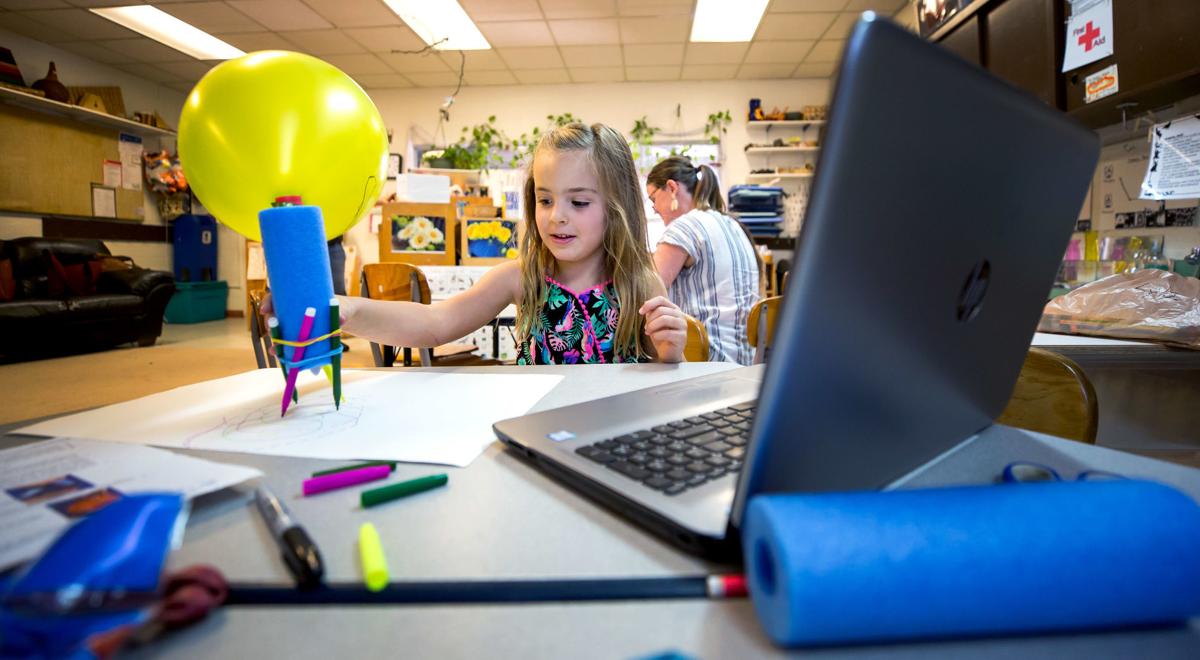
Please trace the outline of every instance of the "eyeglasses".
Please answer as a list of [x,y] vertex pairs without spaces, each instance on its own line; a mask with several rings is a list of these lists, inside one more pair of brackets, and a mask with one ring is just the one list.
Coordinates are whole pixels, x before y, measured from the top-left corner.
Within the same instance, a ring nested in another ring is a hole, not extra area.
[[[1041,482],[1046,481],[1066,481],[1059,472],[1049,466],[1030,462],[1014,462],[1007,465],[1001,475],[1003,483]],[[1078,481],[1093,481],[1124,480],[1124,476],[1109,472],[1097,470],[1087,470],[1080,472],[1074,479]]]
[[655,188],[653,191],[649,192],[647,196],[652,206],[656,203],[655,198],[656,194],[662,190],[659,188]]

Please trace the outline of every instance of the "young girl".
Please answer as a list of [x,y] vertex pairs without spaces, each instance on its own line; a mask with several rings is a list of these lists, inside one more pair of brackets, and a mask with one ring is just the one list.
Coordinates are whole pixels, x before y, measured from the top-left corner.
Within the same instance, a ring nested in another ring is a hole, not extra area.
[[635,168],[627,143],[618,132],[600,123],[589,126],[575,123],[545,134],[534,152],[524,190],[525,228],[519,260],[492,267],[472,288],[442,302],[430,305],[341,297],[345,331],[383,344],[432,347],[458,339],[490,322],[508,303],[518,305],[518,364],[558,364],[657,361],[681,362],[686,336],[686,321],[680,309],[669,301],[646,246],[646,221]]

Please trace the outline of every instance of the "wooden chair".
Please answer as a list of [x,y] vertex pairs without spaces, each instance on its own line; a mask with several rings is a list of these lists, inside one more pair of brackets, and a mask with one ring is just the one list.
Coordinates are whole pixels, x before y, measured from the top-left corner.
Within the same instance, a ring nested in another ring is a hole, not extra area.
[[710,357],[710,349],[709,338],[703,324],[692,316],[685,315],[687,323],[687,338],[684,350],[684,359],[688,362],[707,362]]
[[755,348],[753,363],[758,364],[766,361],[774,337],[777,320],[782,301],[782,296],[776,296],[761,299],[752,306],[748,319],[747,330],[748,340],[751,346]]
[[[410,264],[389,262],[363,265],[360,281],[360,296],[366,298],[393,301],[407,301],[423,304],[431,304],[431,295],[427,279],[419,268]],[[396,347],[385,346],[372,342],[370,344],[374,362],[377,367],[392,367],[396,358]],[[418,347],[421,363],[426,366],[433,365],[432,347]],[[412,366],[411,347],[402,347],[404,366]]]
[[273,343],[271,339],[266,320],[261,311],[262,302],[266,295],[266,291],[262,289],[257,289],[249,292],[250,312],[248,322],[254,352],[258,368],[277,367]]
[[996,422],[1006,425],[1088,443],[1095,444],[1098,422],[1098,405],[1096,393],[1090,381],[1078,364],[1059,354],[1039,348],[1031,348],[1026,357],[1011,398]]

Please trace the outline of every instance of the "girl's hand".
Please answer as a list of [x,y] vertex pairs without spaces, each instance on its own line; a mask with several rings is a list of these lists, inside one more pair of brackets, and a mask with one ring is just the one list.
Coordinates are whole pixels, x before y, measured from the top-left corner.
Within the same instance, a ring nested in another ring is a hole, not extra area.
[[663,296],[657,296],[645,302],[638,311],[645,317],[645,332],[649,337],[656,351],[659,361],[665,363],[677,363],[683,361],[683,354],[687,338],[687,325],[685,316],[679,307]]

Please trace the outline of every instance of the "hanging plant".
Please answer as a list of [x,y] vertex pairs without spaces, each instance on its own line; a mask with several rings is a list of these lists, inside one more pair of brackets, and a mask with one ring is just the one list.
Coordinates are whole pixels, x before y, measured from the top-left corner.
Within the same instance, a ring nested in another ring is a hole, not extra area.
[[709,142],[713,144],[719,144],[732,120],[730,111],[727,110],[714,113],[708,115],[704,133]]

